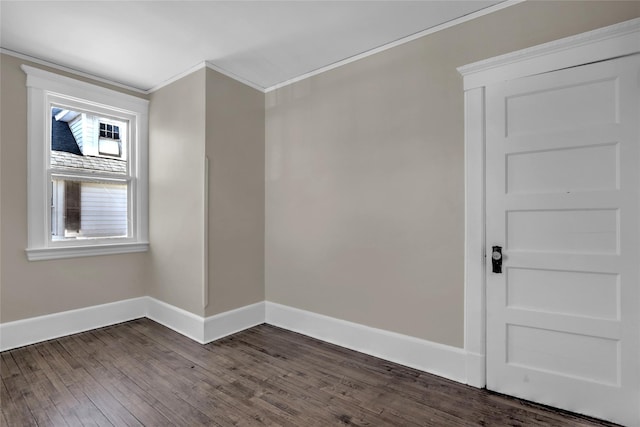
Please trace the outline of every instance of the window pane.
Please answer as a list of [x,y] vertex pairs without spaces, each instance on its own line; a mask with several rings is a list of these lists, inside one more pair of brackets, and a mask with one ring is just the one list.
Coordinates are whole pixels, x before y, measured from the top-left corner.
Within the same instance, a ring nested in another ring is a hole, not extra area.
[[120,148],[119,141],[112,139],[101,139],[99,142],[99,153],[105,155],[120,157]]
[[128,233],[128,184],[95,182],[54,178],[52,182],[52,212],[51,216],[52,236],[53,240],[63,240],[114,237],[126,237]]
[[[51,141],[50,164],[52,169],[76,173],[94,173],[127,175],[127,158],[126,139],[128,122],[105,118],[86,112],[68,110],[61,107],[52,106],[51,111]],[[106,123],[111,120],[112,124]]]
[[81,216],[81,200],[80,183],[75,181],[64,181],[64,206],[65,234],[71,234],[75,235],[79,234],[81,226],[80,220]]

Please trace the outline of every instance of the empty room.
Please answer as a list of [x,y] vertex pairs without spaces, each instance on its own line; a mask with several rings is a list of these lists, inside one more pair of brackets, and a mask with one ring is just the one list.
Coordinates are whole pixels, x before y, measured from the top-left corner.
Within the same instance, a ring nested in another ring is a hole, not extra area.
[[0,425],[7,426],[261,426],[640,426],[640,1],[540,1],[536,0],[408,1],[0,1]]

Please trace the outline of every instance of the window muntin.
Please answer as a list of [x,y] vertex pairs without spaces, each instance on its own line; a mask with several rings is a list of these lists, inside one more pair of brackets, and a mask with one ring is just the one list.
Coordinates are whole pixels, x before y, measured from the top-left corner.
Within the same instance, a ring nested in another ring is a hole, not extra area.
[[[26,252],[29,260],[35,260],[147,251],[148,247],[148,191],[147,164],[148,101],[143,99],[23,65],[23,69],[27,75],[28,101],[28,155],[29,169],[28,192],[28,245]],[[76,129],[71,133],[77,133],[75,146],[66,150],[53,150],[53,129],[58,120],[77,122],[81,116],[92,117],[93,128],[80,130]],[[100,122],[111,125],[111,135],[119,139],[100,138]],[[112,146],[100,146],[100,140],[118,142],[118,154]],[[103,217],[93,224],[91,214],[97,212]],[[107,204],[96,208],[98,202]],[[105,209],[105,205],[119,209]]]
[[119,140],[120,138],[119,130],[119,126],[106,123],[100,122],[99,134],[100,138],[105,138]]

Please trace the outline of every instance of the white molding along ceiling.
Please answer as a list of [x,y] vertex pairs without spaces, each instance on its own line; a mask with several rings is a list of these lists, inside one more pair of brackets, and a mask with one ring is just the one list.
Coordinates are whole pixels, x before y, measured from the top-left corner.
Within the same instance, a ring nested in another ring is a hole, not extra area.
[[157,2],[137,1],[127,2],[61,1],[31,2],[3,1],[0,7],[0,48],[3,53],[111,83],[138,92],[149,93],[189,73],[206,66],[263,92],[269,91],[457,24],[517,3],[523,0],[486,0],[444,1],[306,1],[302,2],[258,1],[235,2],[231,1],[198,2],[172,1]]

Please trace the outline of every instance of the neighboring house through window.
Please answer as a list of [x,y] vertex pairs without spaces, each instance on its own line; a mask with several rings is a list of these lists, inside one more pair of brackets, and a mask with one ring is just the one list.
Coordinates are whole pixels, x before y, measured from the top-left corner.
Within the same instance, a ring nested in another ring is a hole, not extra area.
[[148,249],[147,200],[147,133],[148,101],[26,66],[22,67],[26,73],[29,98],[29,234],[27,256],[31,260],[143,251]]
[[120,138],[120,131],[121,125],[103,122],[99,122],[99,138],[98,145],[100,154],[117,157],[121,157],[122,153],[122,148],[121,146],[122,142]]
[[[113,124],[105,124],[106,119],[90,113],[73,111],[52,105],[50,168],[52,177],[52,211],[51,215],[52,237],[54,241],[72,238],[122,237],[128,236],[128,199],[126,142],[127,122],[111,120]],[[109,128],[109,138],[104,137],[103,128]],[[77,142],[76,136],[83,141],[81,149]],[[105,140],[112,144],[105,149]],[[121,140],[119,128],[124,131]]]

